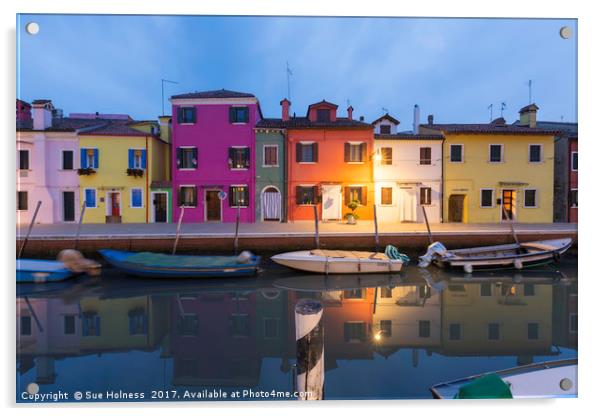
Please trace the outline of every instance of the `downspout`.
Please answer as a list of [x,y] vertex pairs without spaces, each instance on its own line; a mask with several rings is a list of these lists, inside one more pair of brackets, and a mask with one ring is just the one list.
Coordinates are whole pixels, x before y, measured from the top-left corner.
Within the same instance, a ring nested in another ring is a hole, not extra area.
[[149,221],[149,206],[150,196],[149,181],[149,177],[150,155],[148,151],[148,136],[145,136],[145,141],[146,163],[146,167],[145,165],[146,171],[146,193],[145,191],[146,197],[146,223],[150,222]]
[[444,171],[445,163],[444,148],[444,144],[445,138],[443,137],[441,144],[441,184],[440,207],[440,219],[443,224],[444,220],[444,216],[443,218],[444,210],[444,198],[445,200],[444,194],[445,190]]
[[289,195],[288,186],[288,152],[287,131],[288,130],[284,129],[280,132],[283,138],[283,145],[284,157],[282,162],[286,164],[286,168],[283,169],[283,195],[284,201],[286,201],[283,205],[283,222],[288,222],[288,200],[289,202],[288,193]]

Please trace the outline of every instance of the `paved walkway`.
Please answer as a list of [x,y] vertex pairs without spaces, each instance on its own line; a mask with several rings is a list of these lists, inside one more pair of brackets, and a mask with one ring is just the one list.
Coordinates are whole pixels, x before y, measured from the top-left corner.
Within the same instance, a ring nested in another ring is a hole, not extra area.
[[[154,224],[82,224],[80,234],[80,239],[119,238],[153,238],[175,236],[176,224]],[[293,223],[268,223],[240,224],[239,236],[244,237],[264,238],[314,236],[314,221],[298,221]],[[472,224],[446,223],[444,224],[432,224],[431,228],[433,235],[457,235],[510,234],[510,224]],[[192,237],[232,237],[235,231],[235,223],[210,223],[196,224],[182,224],[181,234],[183,238]],[[362,236],[374,234],[374,224],[370,221],[359,221],[355,226],[342,223],[319,223],[320,236]],[[73,239],[77,228],[76,224],[38,224],[34,226],[30,239]],[[554,223],[552,224],[514,224],[517,234],[562,234],[577,235],[577,224]],[[427,235],[425,224],[409,223],[379,223],[379,235]],[[17,227],[17,238],[23,238],[27,230],[27,226]]]

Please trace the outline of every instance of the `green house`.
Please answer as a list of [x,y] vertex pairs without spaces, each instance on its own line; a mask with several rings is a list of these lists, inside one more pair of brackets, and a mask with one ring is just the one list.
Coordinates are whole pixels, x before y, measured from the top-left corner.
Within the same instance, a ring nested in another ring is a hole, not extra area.
[[278,126],[280,119],[262,119],[255,127],[256,143],[256,175],[255,218],[256,222],[281,222],[286,221],[286,203],[287,197],[285,183],[286,162],[285,141],[285,130]]

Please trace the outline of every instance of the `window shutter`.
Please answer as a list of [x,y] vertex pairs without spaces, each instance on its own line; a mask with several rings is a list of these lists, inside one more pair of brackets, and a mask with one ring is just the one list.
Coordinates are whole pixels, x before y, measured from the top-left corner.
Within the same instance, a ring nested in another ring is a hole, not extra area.
[[230,107],[229,112],[229,121],[230,123],[234,123],[236,120],[236,111],[234,107]]
[[142,150],[141,155],[141,164],[143,169],[146,169],[147,167],[147,150]]
[[181,168],[182,164],[183,154],[183,152],[181,148],[177,148],[176,151],[176,164],[178,168]]
[[248,123],[249,119],[249,108],[246,108],[244,120],[244,122]]
[[244,189],[244,205],[247,206],[249,205],[249,189],[250,188],[246,187]]
[[300,186],[296,186],[296,204],[298,205],[302,204],[302,189]]
[[313,197],[312,202],[313,204],[317,204],[318,202],[318,186],[313,186]]
[[192,107],[191,110],[191,121],[192,123],[196,123],[196,107]]
[[249,168],[250,164],[250,148],[246,148],[244,151],[245,157],[245,167],[248,168]]
[[197,192],[197,188],[195,187],[193,187],[193,204],[191,204],[195,207],[199,206],[198,205]]
[[197,148],[193,148],[192,150],[193,160],[193,168],[195,168],[196,169],[198,165],[198,150]]
[[178,107],[177,110],[177,120],[178,124],[181,124],[183,119],[183,112],[181,107]]
[[344,187],[344,195],[345,205],[347,205],[351,202],[351,198],[350,191],[349,187]]
[[362,143],[361,146],[361,162],[366,162],[367,158],[367,143]]
[[99,165],[99,151],[98,149],[94,149],[94,168],[98,169]]
[[312,144],[313,150],[313,162],[317,163],[318,161],[318,144],[317,142]]
[[347,141],[344,145],[344,162],[349,162],[350,160],[350,150],[351,146],[349,142],[348,144]]
[[296,162],[301,162],[302,160],[302,144],[300,143],[296,143]]
[[367,186],[362,186],[361,189],[361,203],[363,206],[367,206]]
[[134,166],[134,150],[132,149],[128,149],[128,168],[133,168]]
[[[178,190],[178,192],[177,197],[178,195],[177,203],[178,207],[182,206],[184,201],[184,190],[181,186]],[[178,150],[180,150],[179,148]]]
[[230,169],[232,169],[235,163],[235,149],[231,147],[229,148],[228,149],[228,165]]
[[86,149],[82,148],[80,150],[80,164],[81,168],[87,168],[88,166],[87,167]]
[[230,187],[229,190],[229,206],[231,207],[235,206],[235,196],[234,187]]

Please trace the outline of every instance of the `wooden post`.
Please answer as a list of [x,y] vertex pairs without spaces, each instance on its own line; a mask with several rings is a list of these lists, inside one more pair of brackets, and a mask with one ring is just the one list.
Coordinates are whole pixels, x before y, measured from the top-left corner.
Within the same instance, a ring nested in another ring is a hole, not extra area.
[[319,248],[319,229],[318,212],[317,205],[313,205],[314,216],[315,234],[315,244],[316,248]]
[[24,240],[20,248],[18,253],[17,258],[20,258],[22,254],[28,240],[33,227],[42,202],[43,201],[38,201],[27,232]]
[[236,222],[235,230],[234,247],[234,255],[237,255],[238,251],[238,236],[239,232],[240,214],[240,201],[239,201],[237,209]]
[[323,306],[318,300],[312,299],[302,299],[295,305],[295,321],[297,383],[296,384],[297,391],[300,393],[299,400],[322,400],[324,393],[324,339],[323,314]]
[[374,235],[375,241],[375,251],[378,252],[379,250],[379,237],[378,224],[377,213],[377,209],[376,202],[373,206],[374,216],[374,223],[375,237]]
[[514,240],[517,245],[520,244],[513,225],[514,220],[509,218],[508,212],[506,210],[502,200],[502,210],[506,219],[508,220],[513,237]]
[[185,211],[183,207],[180,207],[180,211],[181,210],[177,226],[175,239],[172,251],[172,255],[175,255],[177,246],[179,239],[182,221],[183,219],[184,211]]
[[76,232],[74,245],[74,249],[77,250],[81,226],[82,224],[86,208],[86,204],[85,201],[82,205],[82,210],[81,208],[80,216],[77,227]]
[[429,244],[433,244],[433,240],[429,222],[428,219],[424,205],[421,205],[422,210],[426,225],[428,234]]

